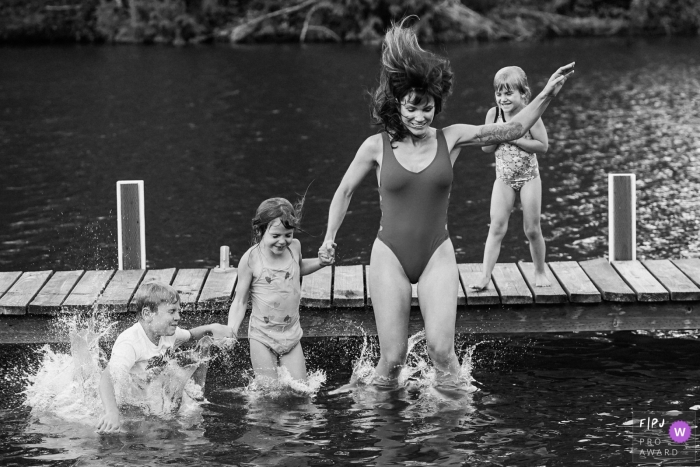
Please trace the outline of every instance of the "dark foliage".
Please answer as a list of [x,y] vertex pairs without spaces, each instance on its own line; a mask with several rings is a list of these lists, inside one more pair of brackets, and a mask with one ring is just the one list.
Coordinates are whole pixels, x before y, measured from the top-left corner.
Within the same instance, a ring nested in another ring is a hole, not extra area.
[[696,35],[700,29],[700,2],[695,0],[349,0],[29,0],[5,0],[0,6],[0,43],[110,42],[187,44],[220,40],[239,42],[323,41],[378,42],[392,20],[413,14],[421,18],[416,31],[421,42],[447,42],[473,40],[527,40],[550,36],[637,34]]

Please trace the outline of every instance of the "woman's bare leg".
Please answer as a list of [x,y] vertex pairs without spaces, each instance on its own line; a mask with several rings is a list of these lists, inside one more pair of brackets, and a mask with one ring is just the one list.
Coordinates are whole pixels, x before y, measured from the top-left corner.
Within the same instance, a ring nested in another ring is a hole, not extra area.
[[382,378],[394,379],[398,377],[406,358],[411,296],[411,285],[394,253],[381,241],[377,239],[374,243],[371,255],[368,282],[380,344],[380,358],[375,371],[375,375]]
[[493,186],[490,211],[490,225],[487,240],[485,245],[482,271],[483,275],[477,283],[468,285],[471,289],[482,290],[488,285],[494,267],[500,254],[501,242],[507,231],[509,218],[513,207],[516,195],[514,190],[499,179],[496,179]]
[[440,245],[431,258],[418,283],[418,294],[421,311],[424,319],[428,352],[440,378],[454,380],[458,375],[460,367],[454,348],[455,326],[459,278],[454,249],[451,241],[448,239]]
[[538,177],[529,181],[522,187],[520,196],[523,209],[523,216],[524,230],[529,242],[529,246],[535,269],[535,287],[549,287],[551,285],[545,274],[545,260],[546,248],[540,224],[541,212],[541,200],[542,194],[541,179]]

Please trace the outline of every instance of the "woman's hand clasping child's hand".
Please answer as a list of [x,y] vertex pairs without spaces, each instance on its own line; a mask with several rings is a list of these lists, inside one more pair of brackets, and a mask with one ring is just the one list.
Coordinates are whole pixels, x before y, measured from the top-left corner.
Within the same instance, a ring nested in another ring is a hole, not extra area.
[[318,257],[320,261],[322,266],[327,266],[333,264],[335,261],[335,248],[337,245],[331,240],[326,240],[323,244],[319,249],[318,253]]
[[332,265],[334,261],[334,258],[328,254],[325,250],[321,249],[319,249],[318,254],[318,258],[322,267],[324,267]]

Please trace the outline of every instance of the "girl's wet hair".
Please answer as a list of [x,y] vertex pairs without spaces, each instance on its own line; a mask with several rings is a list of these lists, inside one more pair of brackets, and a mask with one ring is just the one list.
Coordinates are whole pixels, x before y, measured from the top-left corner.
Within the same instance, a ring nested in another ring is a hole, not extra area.
[[283,226],[288,229],[298,230],[301,224],[302,210],[305,197],[300,200],[294,206],[286,199],[277,197],[265,200],[260,204],[252,221],[252,239],[254,244],[258,244],[271,222],[279,218]]
[[372,93],[371,111],[373,124],[382,126],[389,135],[392,142],[401,140],[410,134],[402,121],[400,112],[401,100],[407,96],[411,97],[410,104],[418,104],[429,96],[435,100],[435,115],[440,113],[452,89],[453,75],[449,61],[445,58],[424,50],[420,47],[414,30],[403,25],[410,18],[404,18],[399,24],[393,23],[387,32],[383,42],[379,85]]
[[519,66],[509,66],[501,69],[495,74],[493,85],[496,92],[503,90],[510,91],[518,91],[523,95],[523,99],[526,105],[530,102],[531,92],[525,72]]

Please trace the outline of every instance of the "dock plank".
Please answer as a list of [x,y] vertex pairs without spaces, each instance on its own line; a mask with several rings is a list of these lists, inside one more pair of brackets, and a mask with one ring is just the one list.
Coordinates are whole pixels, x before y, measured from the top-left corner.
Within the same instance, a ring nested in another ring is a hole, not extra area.
[[134,270],[118,270],[116,272],[103,292],[96,302],[97,310],[123,313],[128,311],[128,305],[139,285],[146,274],[146,270],[132,269]]
[[363,266],[359,265],[355,266],[337,266],[334,268],[333,305],[339,307],[365,307]]
[[688,259],[677,259],[671,260],[686,276],[698,286],[700,286],[700,258],[690,258]]
[[54,271],[48,271],[38,271],[24,272],[4,295],[0,300],[0,314],[17,315],[25,315],[29,304],[49,279]]
[[322,268],[314,273],[303,277],[301,289],[301,305],[306,307],[321,308],[330,308],[331,304],[331,292],[332,272],[331,268]]
[[209,269],[203,269],[198,268],[194,269],[180,269],[171,285],[179,292],[181,310],[186,311],[194,311],[196,308],[196,304],[204,283],[209,272]]
[[[531,333],[554,332],[617,331],[647,329],[661,330],[700,329],[700,305],[696,302],[669,302],[664,303],[642,302],[627,303],[605,302],[593,306],[569,303],[553,307],[536,305],[524,309],[520,306],[496,306],[484,308],[468,308],[457,314],[455,324],[457,333]],[[331,313],[323,309],[308,309],[301,313],[300,322],[306,337],[371,336],[378,334],[374,315],[369,309],[355,309]],[[68,330],[63,327],[57,328],[52,317],[44,315],[26,315],[22,316],[0,316],[0,344],[17,344],[57,342],[69,342]],[[195,313],[184,314],[180,324],[184,328],[190,328],[215,321],[225,322],[227,316],[223,313]],[[107,342],[113,341],[119,333],[133,324],[133,318],[121,314],[113,332],[100,341]],[[424,322],[419,311],[414,309],[409,315],[408,332],[412,334],[424,329]],[[241,326],[240,338],[246,337],[247,321],[246,317]]]
[[211,270],[207,278],[197,303],[197,310],[228,310],[232,300],[234,288],[237,280],[237,268],[232,268],[224,269],[216,268]]
[[671,300],[678,301],[700,300],[700,288],[693,283],[688,277],[669,260],[646,260],[641,262],[657,280],[668,290]]
[[115,272],[114,270],[94,270],[85,272],[61,306],[61,312],[73,313],[91,311],[93,306]]
[[128,305],[128,312],[137,312],[134,300],[139,294],[144,285],[151,282],[159,282],[170,285],[172,282],[176,272],[176,268],[169,268],[165,269],[157,269],[147,270],[147,271],[137,290]]
[[620,275],[635,292],[639,301],[649,302],[650,301],[669,301],[669,293],[638,260],[630,260],[628,261],[614,261],[612,264]]
[[532,294],[516,264],[512,263],[497,263],[494,268],[492,275],[492,279],[500,295],[502,304],[531,304],[533,300]]
[[597,259],[589,260],[578,262],[581,267],[599,291],[603,300],[609,301],[626,302],[632,302],[636,300],[636,296],[634,292],[618,274],[605,258],[599,258]]
[[28,306],[28,312],[32,314],[55,314],[60,313],[62,304],[68,295],[73,289],[80,278],[81,278],[85,270],[78,270],[76,271],[59,271],[53,274],[47,282]]
[[465,306],[466,304],[466,295],[460,279],[459,274],[458,273],[457,282],[457,306]]
[[519,262],[517,265],[520,270],[534,297],[535,303],[543,304],[548,303],[567,303],[568,299],[567,295],[546,263],[545,265],[545,274],[550,283],[550,287],[535,287],[535,268],[533,262]]
[[418,288],[417,284],[411,284],[411,307],[417,307],[420,305],[418,295]]
[[563,289],[566,293],[570,302],[575,303],[597,303],[601,301],[601,294],[580,266],[574,261],[566,261],[562,262],[554,262],[548,263],[548,265],[557,279]]
[[22,271],[14,271],[10,272],[0,272],[0,298],[6,293],[22,274]]
[[469,285],[478,281],[482,274],[483,265],[480,263],[468,263],[464,264],[458,264],[459,275],[463,287],[466,293],[466,301],[469,306],[500,304],[500,300],[499,295],[492,280],[490,280],[486,288],[479,291],[469,288]]

